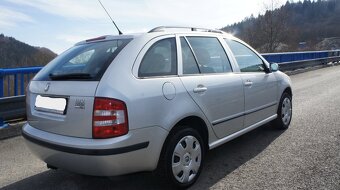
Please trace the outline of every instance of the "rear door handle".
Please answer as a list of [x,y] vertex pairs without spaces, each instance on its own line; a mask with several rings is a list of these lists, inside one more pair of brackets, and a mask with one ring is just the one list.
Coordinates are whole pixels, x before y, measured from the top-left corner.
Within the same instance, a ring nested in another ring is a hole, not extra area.
[[245,80],[247,81],[243,84],[246,86],[252,86],[253,82],[249,80]]
[[206,91],[207,91],[207,87],[206,87],[202,85],[198,85],[197,87],[193,89],[193,92],[196,93],[202,93]]

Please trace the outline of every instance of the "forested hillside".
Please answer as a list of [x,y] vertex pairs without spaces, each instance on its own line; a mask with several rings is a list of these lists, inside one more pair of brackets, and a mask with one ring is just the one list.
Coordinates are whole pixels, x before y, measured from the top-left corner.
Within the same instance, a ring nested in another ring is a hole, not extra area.
[[2,34],[0,34],[0,68],[14,68],[18,67],[37,66],[44,66],[57,55],[49,49],[41,47],[34,47],[19,41],[14,38],[5,36]]
[[223,30],[231,33],[245,41],[261,52],[275,52],[288,51],[311,50],[317,50],[340,49],[340,0],[319,0],[315,1],[305,0],[301,2],[290,3],[288,0],[281,8],[267,10],[264,15],[252,16],[243,20],[243,21],[223,28]]

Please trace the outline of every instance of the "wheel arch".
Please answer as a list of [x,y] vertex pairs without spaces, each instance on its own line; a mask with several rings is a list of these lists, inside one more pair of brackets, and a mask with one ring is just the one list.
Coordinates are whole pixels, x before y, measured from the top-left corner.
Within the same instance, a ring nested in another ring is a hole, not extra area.
[[285,87],[282,91],[281,90],[279,95],[278,98],[277,109],[276,107],[277,111],[281,108],[279,106],[282,96],[285,94],[283,93],[287,93],[292,97],[293,96],[291,87],[289,86]]
[[201,118],[197,116],[195,116],[191,115],[193,116],[188,116],[180,120],[172,127],[163,143],[161,151],[160,156],[165,153],[166,146],[173,135],[178,131],[185,128],[190,127],[196,130],[201,136],[204,142],[204,146],[205,146],[204,150],[209,150],[209,132],[208,127],[205,121]]
[[[172,144],[172,138],[176,136],[177,132],[179,132],[182,130],[189,131],[185,129],[191,129],[195,130],[199,134],[203,141],[203,145],[201,147],[203,152],[202,153],[202,159],[204,159],[204,156],[209,147],[208,145],[209,135],[209,127],[203,119],[198,116],[187,116],[182,119],[181,119],[172,127],[164,141],[162,147],[160,155],[155,173],[157,177],[162,180],[170,180],[166,182],[170,182],[173,181],[173,176],[168,173],[172,173],[172,172],[167,163],[168,163],[169,155],[169,147],[174,147],[170,144]],[[197,179],[197,176],[196,179],[188,184],[181,184],[179,185],[177,184],[180,188],[187,187],[193,184]],[[202,170],[202,166],[200,166],[200,170]]]
[[201,136],[204,141],[205,149],[206,150],[208,150],[209,138],[209,132],[208,127],[205,121],[201,118],[197,116],[187,116],[176,123],[172,129],[170,130],[168,135],[163,145],[163,147],[164,147],[171,136],[178,131],[187,127],[189,127],[195,129]]
[[283,92],[282,95],[283,93],[287,93],[292,97],[293,96],[291,87],[286,87]]

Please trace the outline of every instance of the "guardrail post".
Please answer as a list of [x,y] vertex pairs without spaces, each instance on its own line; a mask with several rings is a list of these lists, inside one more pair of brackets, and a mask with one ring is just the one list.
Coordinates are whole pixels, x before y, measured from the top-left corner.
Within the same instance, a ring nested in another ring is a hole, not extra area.
[[14,74],[14,96],[17,96],[18,94],[18,74]]
[[11,88],[10,90],[11,86],[11,78],[8,74],[6,78],[7,78],[7,96],[13,96],[11,93]]
[[0,69],[0,98],[3,97],[4,86],[4,82],[3,77],[4,79],[3,71],[4,70]]
[[23,73],[21,73],[20,78],[20,95],[24,95],[25,93],[24,89],[25,87],[25,79],[24,81],[25,78]]

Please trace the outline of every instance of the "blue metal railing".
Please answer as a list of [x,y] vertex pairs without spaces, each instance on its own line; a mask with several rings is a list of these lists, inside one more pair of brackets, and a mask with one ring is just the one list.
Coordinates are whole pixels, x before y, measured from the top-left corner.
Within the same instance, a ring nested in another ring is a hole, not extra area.
[[42,67],[28,67],[26,68],[20,68],[4,69],[0,69],[0,98],[2,97],[13,96],[24,95],[25,93],[25,88],[29,82],[30,80]]
[[300,61],[305,60],[318,59],[336,56],[340,56],[340,50],[333,50],[329,51],[318,51],[294,52],[274,53],[266,53],[261,55],[269,62],[273,62],[280,63],[287,62]]

